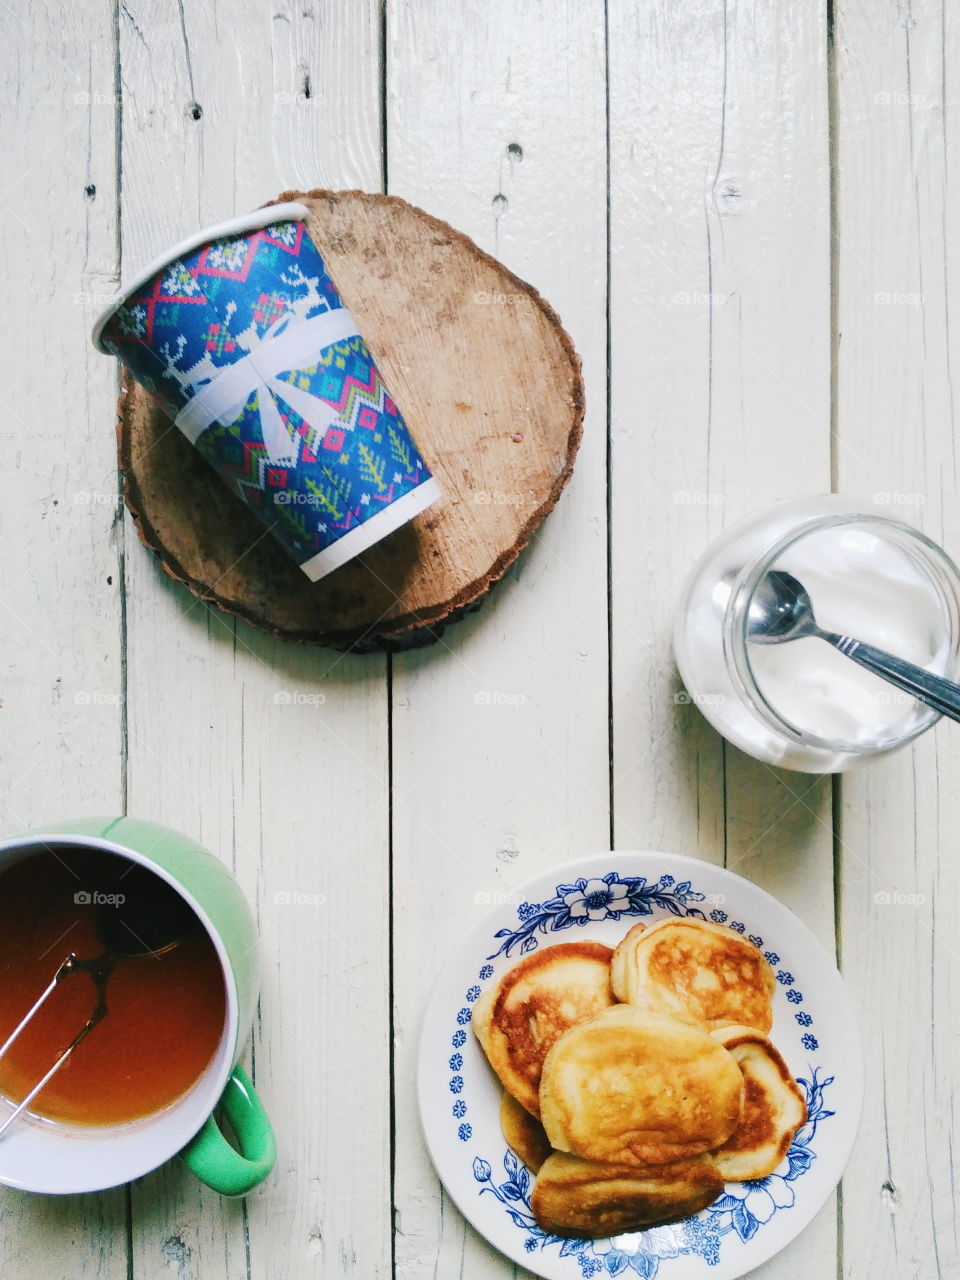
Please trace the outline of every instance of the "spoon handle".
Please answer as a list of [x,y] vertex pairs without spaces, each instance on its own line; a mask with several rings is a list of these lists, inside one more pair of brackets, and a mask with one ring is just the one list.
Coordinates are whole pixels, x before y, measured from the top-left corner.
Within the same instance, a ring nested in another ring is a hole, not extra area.
[[846,656],[942,714],[956,721],[960,721],[960,685],[891,654],[847,636],[824,632],[820,634]]

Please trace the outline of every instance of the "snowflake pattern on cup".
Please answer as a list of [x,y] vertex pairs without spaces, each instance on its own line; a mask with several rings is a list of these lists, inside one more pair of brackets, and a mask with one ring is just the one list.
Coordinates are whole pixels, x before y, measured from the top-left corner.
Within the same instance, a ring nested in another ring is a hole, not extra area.
[[[113,312],[102,334],[103,346],[124,361],[140,384],[161,397],[172,417],[188,415],[180,424],[203,457],[301,565],[429,479],[430,474],[353,318],[343,302],[303,222],[290,220],[209,243],[166,265]],[[217,398],[227,383],[231,394]]]

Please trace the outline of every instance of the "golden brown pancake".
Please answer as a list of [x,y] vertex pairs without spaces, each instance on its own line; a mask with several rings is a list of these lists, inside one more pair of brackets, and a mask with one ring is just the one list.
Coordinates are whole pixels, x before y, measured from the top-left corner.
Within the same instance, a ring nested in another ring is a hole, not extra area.
[[536,1173],[552,1151],[541,1122],[534,1117],[515,1099],[505,1090],[502,1096],[500,1114],[501,1129],[509,1146],[530,1170]]
[[744,1025],[768,1034],[772,1024],[772,996],[775,985],[774,973],[759,949],[730,928],[694,918],[660,920],[639,934],[632,928],[616,949],[611,967],[611,983],[617,998],[654,1013],[671,1016],[711,1029],[727,1025]]
[[621,992],[630,991],[629,971],[632,964],[632,956],[641,934],[647,932],[647,927],[641,923],[633,926],[629,929],[613,952],[610,975],[612,991],[618,1001],[631,1003]]
[[661,1164],[701,1154],[724,1143],[740,1122],[743,1096],[743,1079],[733,1056],[705,1031],[672,1018],[650,1014],[627,1004],[611,1007],[567,1031],[557,1040],[544,1061],[540,1091],[541,1119],[552,1147],[589,1159],[632,1165]]
[[535,1219],[546,1232],[563,1237],[595,1239],[682,1220],[713,1202],[723,1189],[723,1181],[707,1155],[647,1168],[593,1162],[562,1152],[554,1152],[542,1166],[530,1200]]
[[534,1116],[540,1115],[538,1092],[543,1061],[552,1044],[570,1027],[614,1003],[609,981],[610,948],[590,940],[546,947],[523,959],[484,992],[474,1007],[472,1026],[486,1055],[505,1088]]
[[743,1117],[734,1132],[714,1154],[717,1167],[725,1180],[741,1181],[762,1178],[773,1172],[784,1157],[797,1131],[806,1119],[806,1103],[802,1093],[778,1051],[765,1036],[747,1027],[728,1027],[711,1033],[735,1059],[743,1075],[745,1095]]

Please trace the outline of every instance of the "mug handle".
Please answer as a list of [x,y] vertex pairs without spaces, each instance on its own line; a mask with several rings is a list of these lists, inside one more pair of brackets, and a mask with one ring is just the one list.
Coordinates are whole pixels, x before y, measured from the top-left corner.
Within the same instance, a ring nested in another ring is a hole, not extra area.
[[232,1072],[220,1101],[240,1145],[240,1153],[226,1140],[211,1113],[197,1134],[180,1153],[180,1157],[201,1181],[224,1196],[243,1197],[267,1177],[276,1161],[276,1145],[273,1130],[259,1097],[243,1068],[237,1065]]

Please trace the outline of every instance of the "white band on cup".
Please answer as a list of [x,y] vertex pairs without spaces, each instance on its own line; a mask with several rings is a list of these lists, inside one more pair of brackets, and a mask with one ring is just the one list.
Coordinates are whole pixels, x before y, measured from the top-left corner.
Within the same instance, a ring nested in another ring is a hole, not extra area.
[[356,322],[347,308],[339,308],[307,319],[288,313],[278,319],[265,333],[260,342],[251,352],[219,371],[176,416],[175,424],[194,445],[202,433],[216,421],[229,423],[237,417],[253,393],[258,392],[258,405],[263,441],[272,465],[290,465],[296,460],[297,448],[282,420],[275,398],[279,396],[313,427],[323,430],[339,420],[339,412],[326,402],[294,384],[279,379],[279,374],[315,365],[325,347],[359,335]]
[[442,492],[435,478],[431,476],[348,532],[299,566],[311,581],[316,582],[358,555],[406,523],[441,497]]

